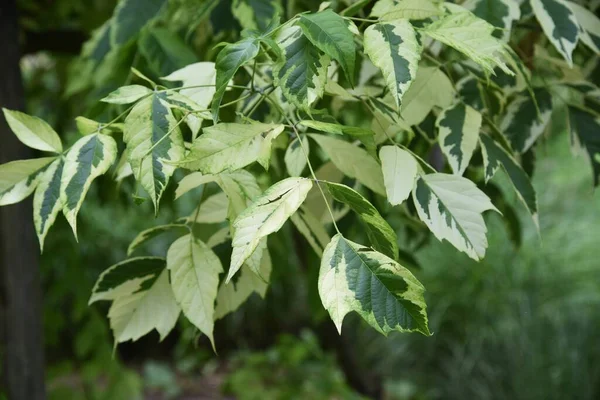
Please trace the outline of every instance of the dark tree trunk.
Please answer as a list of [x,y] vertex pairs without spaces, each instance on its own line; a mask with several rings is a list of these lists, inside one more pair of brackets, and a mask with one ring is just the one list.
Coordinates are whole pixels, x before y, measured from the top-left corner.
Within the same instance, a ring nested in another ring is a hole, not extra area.
[[[0,317],[1,321],[0,332],[2,344],[0,351],[3,361],[1,376],[4,391],[10,400],[32,400],[45,399],[43,341],[41,306],[41,293],[38,262],[39,251],[33,230],[31,200],[0,208]],[[0,51],[2,55],[0,63],[0,106],[12,109],[24,109],[24,99],[19,64],[20,56],[19,51],[16,0],[0,0]],[[0,117],[0,164],[19,159],[32,158],[33,152],[18,141],[7,125],[3,117]]]

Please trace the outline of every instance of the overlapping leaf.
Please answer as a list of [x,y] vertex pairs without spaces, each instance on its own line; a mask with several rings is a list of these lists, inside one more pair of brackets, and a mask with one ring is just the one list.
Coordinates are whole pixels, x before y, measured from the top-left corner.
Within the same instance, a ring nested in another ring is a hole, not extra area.
[[418,170],[418,164],[414,157],[408,152],[396,146],[383,146],[380,150],[379,154],[382,164],[382,171],[388,202],[393,205],[398,205],[405,201],[409,196],[414,186]]
[[573,66],[572,53],[578,42],[580,35],[580,26],[568,2],[564,0],[530,0],[531,6],[544,32],[550,41],[571,67]]
[[16,203],[22,200],[28,196],[34,191],[40,180],[44,171],[49,167],[47,166],[57,158],[54,157],[43,158],[13,161],[5,164],[0,165],[0,206]]
[[33,215],[35,228],[41,251],[43,251],[45,237],[55,221],[58,214],[64,206],[61,196],[61,190],[63,170],[66,161],[61,157],[52,162],[42,174],[34,195],[33,204]]
[[443,12],[439,4],[434,1],[428,0],[380,0],[375,3],[370,14],[373,17],[377,17],[382,21],[393,21],[401,19],[420,20],[429,18],[441,15]]
[[569,107],[569,116],[572,133],[575,139],[584,147],[588,154],[593,170],[593,178],[594,186],[598,186],[600,182],[600,117],[592,114],[584,110],[574,107]]
[[263,31],[267,28],[270,22],[278,15],[282,13],[281,3],[277,0],[234,0],[231,5],[233,14],[244,29],[249,29]]
[[498,29],[494,34],[494,36],[508,40],[511,30],[513,22],[519,19],[521,15],[521,13],[518,2],[513,0],[468,0],[463,6],[471,11],[476,16],[485,20]]
[[447,76],[440,69],[433,67],[419,67],[415,80],[403,97],[401,112],[402,119],[409,125],[416,125],[421,123],[434,106],[445,108],[451,105],[454,99],[454,95],[455,91],[451,82]]

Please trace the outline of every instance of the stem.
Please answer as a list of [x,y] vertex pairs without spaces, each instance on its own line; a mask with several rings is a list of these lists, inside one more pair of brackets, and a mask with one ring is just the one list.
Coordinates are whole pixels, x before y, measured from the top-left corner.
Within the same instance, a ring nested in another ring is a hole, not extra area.
[[376,23],[380,20],[376,19],[370,19],[354,17],[345,17],[351,20],[361,21],[362,22]]

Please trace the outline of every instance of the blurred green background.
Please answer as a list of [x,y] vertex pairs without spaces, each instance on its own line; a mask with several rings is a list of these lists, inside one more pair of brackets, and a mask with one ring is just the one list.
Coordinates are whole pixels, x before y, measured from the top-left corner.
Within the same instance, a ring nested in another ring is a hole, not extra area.
[[[385,339],[352,314],[346,319],[342,336],[338,336],[316,296],[317,257],[310,253],[306,266],[276,244],[286,236],[274,235],[270,240],[275,269],[265,302],[255,296],[234,314],[216,323],[217,356],[206,340],[184,321],[160,344],[157,334],[114,348],[103,305],[87,306],[93,283],[104,268],[125,258],[127,246],[140,230],[183,216],[194,205],[166,200],[156,221],[149,204],[136,205],[131,198],[135,186],[129,180],[117,185],[106,176],[93,185],[80,213],[78,245],[64,219],[60,219],[49,235],[41,263],[48,392],[51,399],[347,399],[376,397],[389,399],[600,399],[600,262],[596,253],[600,244],[600,193],[592,191],[590,173],[585,159],[572,157],[567,134],[544,139],[536,149],[537,162],[533,179],[539,198],[540,235],[510,190],[504,190],[508,203],[515,205],[522,228],[521,248],[516,248],[500,216],[487,213],[490,245],[485,260],[477,264],[447,244],[432,239],[415,254],[421,267],[414,273],[425,286],[432,337],[409,334],[392,334]],[[72,120],[77,115],[103,116],[104,110],[94,110],[89,103],[111,89],[110,78],[83,92],[73,71],[78,65],[77,53],[58,51],[26,52],[22,66],[28,112],[47,119],[65,139],[77,135]],[[19,1],[23,29],[38,32],[65,27],[87,34],[111,16],[114,1],[62,1],[49,2]],[[159,254],[169,244],[168,237],[153,241],[147,251]],[[502,190],[508,184],[497,178],[495,182]]]

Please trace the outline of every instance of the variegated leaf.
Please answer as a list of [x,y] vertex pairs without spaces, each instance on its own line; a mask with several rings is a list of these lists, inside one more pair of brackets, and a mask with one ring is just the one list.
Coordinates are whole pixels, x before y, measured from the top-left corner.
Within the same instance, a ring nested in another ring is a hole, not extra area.
[[386,193],[381,168],[377,161],[364,150],[346,141],[319,134],[309,134],[308,136],[317,142],[319,145],[331,159],[333,164],[348,177],[357,179],[363,185],[377,193],[383,195]]
[[130,104],[135,102],[146,96],[152,94],[152,90],[140,85],[130,85],[121,87],[114,91],[104,98],[100,100],[107,103],[118,104]]
[[243,28],[261,31],[266,30],[272,20],[278,15],[282,15],[282,8],[279,0],[232,0],[231,9],[233,14]]
[[462,5],[472,12],[476,16],[485,20],[498,29],[493,35],[506,41],[508,41],[510,34],[513,22],[519,20],[521,13],[518,1],[516,0],[469,0]]
[[167,253],[167,267],[171,273],[171,284],[175,298],[188,320],[210,339],[214,349],[214,342],[213,333],[215,300],[217,296],[219,281],[219,274],[224,270],[217,255],[203,242],[189,234],[178,239],[171,245]]
[[405,201],[409,196],[414,186],[418,170],[418,164],[415,158],[407,151],[395,146],[383,146],[380,150],[379,154],[382,164],[382,171],[388,200],[391,205],[398,205]]
[[275,184],[268,189],[237,217],[233,224],[234,229],[232,242],[233,250],[231,262],[226,281],[229,282],[242,265],[254,252],[263,238],[279,230],[290,216],[297,210],[305,199],[308,192],[312,187],[312,181],[305,178],[287,178]]
[[320,131],[340,135],[347,135],[350,137],[358,139],[374,157],[376,152],[375,133],[371,130],[358,127],[344,125],[335,123],[312,120],[303,120],[299,122],[300,125]]
[[187,226],[183,224],[169,224],[165,225],[161,225],[150,228],[143,231],[138,234],[130,244],[127,251],[127,255],[130,256],[142,245],[147,242],[159,236],[164,233],[168,232],[173,231],[180,233],[184,233],[189,231]]
[[600,19],[592,12],[581,5],[574,2],[569,2],[568,5],[574,14],[577,21],[581,25],[580,40],[584,43],[591,49],[598,54],[600,53]]
[[521,95],[514,99],[507,108],[506,113],[500,126],[501,130],[511,143],[513,149],[521,154],[527,151],[542,134],[550,120],[553,106],[551,93],[545,89],[541,88],[535,91],[535,95],[539,111],[538,115],[534,101],[530,96]]
[[487,135],[484,134],[480,137],[484,166],[486,182],[493,177],[500,166],[504,169],[511,181],[513,186],[517,193],[519,198],[528,209],[537,225],[537,199],[535,190],[528,176],[515,159],[503,148]]
[[600,117],[589,112],[575,107],[569,106],[569,121],[573,137],[585,148],[592,166],[594,187],[600,185]]
[[39,150],[59,153],[63,150],[61,141],[57,133],[46,122],[41,119],[18,111],[14,111],[3,108],[4,115],[9,126],[13,132],[21,142],[29,147]]
[[184,154],[184,145],[183,138],[176,121],[165,99],[166,93],[155,93],[137,103],[126,118],[123,137],[128,149],[128,159],[136,179],[150,196],[157,211],[161,196],[175,168],[172,164],[181,160]]
[[443,12],[437,1],[425,0],[378,0],[372,8],[370,15],[372,17],[377,17],[381,21],[393,21],[401,19],[416,20],[421,20],[441,15]]
[[456,103],[456,104],[444,110],[439,115],[436,121],[436,126],[439,133],[439,144],[455,175],[463,175],[468,165],[477,144],[482,121],[481,114],[469,106],[462,103]]
[[34,191],[40,180],[44,171],[48,168],[48,165],[57,157],[46,157],[34,159],[19,160],[0,165],[0,206],[12,204],[19,202],[27,197]]
[[284,125],[257,123],[248,124],[230,123],[222,123],[204,129],[203,134],[193,142],[191,150],[183,161],[179,165],[186,169],[198,170],[206,174],[216,174],[226,171],[235,171],[257,161],[266,169],[268,169],[271,151],[271,143],[284,129]]
[[496,210],[488,197],[469,180],[459,176],[437,173],[428,175],[423,175],[418,178],[413,192],[413,198],[419,217],[439,240],[446,239],[459,250],[464,252],[470,257],[476,260],[483,258],[488,244],[486,236],[487,229],[481,213],[487,210]]
[[513,72],[505,65],[506,54],[505,43],[493,36],[494,26],[462,7],[451,3],[443,4],[450,13],[421,30],[430,37],[456,49],[481,66],[487,74],[493,74],[494,67],[498,67],[511,76]]
[[311,43],[297,26],[291,26],[280,31],[277,41],[283,55],[276,64],[273,73],[276,87],[281,88],[283,94],[288,101],[298,107],[308,110],[315,100],[322,97],[327,75],[327,69],[330,63],[330,58]]
[[[216,74],[215,64],[212,62],[198,62],[187,66],[172,73],[161,79],[169,81],[180,81],[182,86],[187,88],[179,91],[180,94],[192,100],[198,107],[196,111],[200,109],[208,109],[215,94]],[[204,118],[210,114],[196,113]]]
[[420,56],[421,48],[412,25],[406,20],[397,20],[384,23],[373,24],[364,31],[364,50],[374,64],[382,71],[384,80],[398,107],[401,105],[403,96],[415,78]]
[[408,270],[387,256],[344,238],[341,234],[336,234],[326,248],[321,263],[318,284],[319,294],[324,307],[328,311],[340,334],[344,318],[350,311],[355,311],[374,328],[385,335],[392,331],[409,332],[419,332],[425,335],[430,335],[424,297],[424,287]]
[[58,214],[63,207],[63,202],[61,196],[61,183],[65,161],[62,157],[52,162],[43,173],[34,195],[33,204],[33,215],[36,232],[39,242],[41,251],[43,251],[45,237],[55,221]]
[[77,239],[77,214],[84,200],[86,194],[93,180],[108,171],[116,158],[117,152],[117,146],[115,141],[112,137],[101,134],[94,134],[83,137],[76,142],[67,153],[63,169],[60,187],[60,201],[63,205],[63,213],[73,230],[75,236]]
[[530,0],[531,6],[544,32],[550,41],[571,67],[573,66],[572,53],[578,42],[580,35],[580,26],[570,6],[570,3],[564,0]]

